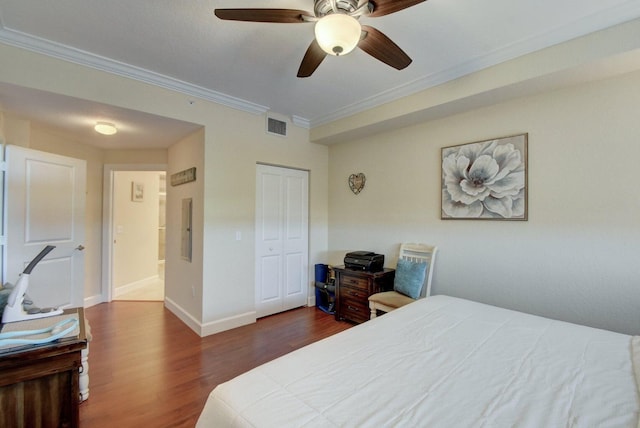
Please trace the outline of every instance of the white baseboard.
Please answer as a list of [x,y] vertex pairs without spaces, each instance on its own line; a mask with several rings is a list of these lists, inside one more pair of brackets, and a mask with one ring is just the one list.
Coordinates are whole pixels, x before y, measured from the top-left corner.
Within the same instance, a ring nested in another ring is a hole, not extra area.
[[254,323],[256,322],[256,311],[252,311],[222,319],[206,323],[202,325],[202,332],[201,337],[210,335],[235,328]]
[[159,276],[155,275],[150,277],[146,278],[127,284],[120,286],[115,288],[113,297],[114,299],[126,293],[142,288],[147,285],[149,282],[158,280]]
[[175,315],[190,328],[197,334],[200,336],[201,326],[200,322],[192,316],[180,306],[172,300],[169,297],[165,296],[164,305],[167,309]]
[[93,296],[87,297],[84,299],[84,307],[86,308],[91,307],[104,302],[105,301],[103,298],[102,294],[101,294]]
[[203,337],[256,322],[256,315],[255,311],[245,313],[203,324],[202,324],[179,305],[167,297],[165,297],[164,306],[175,315],[197,334],[201,337]]
[[[165,296],[164,306],[175,315],[199,336],[203,337],[256,322],[256,312],[253,311],[202,324],[179,305],[169,298]],[[84,299],[84,307],[87,308],[104,302],[103,295],[95,295]]]

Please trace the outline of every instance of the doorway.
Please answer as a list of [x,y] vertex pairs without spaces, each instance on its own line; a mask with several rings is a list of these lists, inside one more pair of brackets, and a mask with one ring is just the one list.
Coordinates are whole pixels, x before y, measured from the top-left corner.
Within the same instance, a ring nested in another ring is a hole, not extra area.
[[164,256],[166,229],[166,165],[105,165],[105,194],[104,232],[105,236],[103,288],[105,301],[120,300],[149,301],[164,301]]

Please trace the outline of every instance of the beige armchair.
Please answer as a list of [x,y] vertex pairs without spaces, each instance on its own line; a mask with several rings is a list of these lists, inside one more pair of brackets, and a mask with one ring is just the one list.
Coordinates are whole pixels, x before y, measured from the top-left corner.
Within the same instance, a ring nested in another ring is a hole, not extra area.
[[394,285],[394,291],[390,291],[373,294],[369,297],[370,319],[376,318],[378,311],[388,312],[413,302],[417,299],[426,297],[431,294],[431,283],[435,258],[437,251],[437,247],[423,244],[401,244],[398,263]]

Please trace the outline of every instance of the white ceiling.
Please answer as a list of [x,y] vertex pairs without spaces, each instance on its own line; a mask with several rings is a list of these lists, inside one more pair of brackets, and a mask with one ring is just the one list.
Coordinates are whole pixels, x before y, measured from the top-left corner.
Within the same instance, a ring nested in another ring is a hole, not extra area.
[[[376,27],[400,46],[414,61],[408,68],[398,71],[357,50],[343,57],[327,57],[310,78],[296,78],[298,66],[313,36],[313,24],[280,24],[221,21],[212,14],[215,8],[287,8],[313,11],[313,0],[108,0],[76,0],[54,1],[30,0],[0,0],[0,41],[178,90],[193,96],[256,112],[272,111],[291,118],[299,125],[313,127],[552,45],[640,17],[640,0],[430,0],[399,12],[378,18],[361,18],[362,23]],[[75,113],[75,100],[51,98],[46,104],[39,101],[44,94],[33,91],[23,98],[19,88],[0,84],[0,103],[6,109],[48,123],[54,105],[58,118]],[[81,106],[103,116],[134,118],[124,128],[162,127],[153,116],[87,103]],[[194,131],[196,124],[172,123],[175,133]],[[146,135],[155,141],[162,136]]]

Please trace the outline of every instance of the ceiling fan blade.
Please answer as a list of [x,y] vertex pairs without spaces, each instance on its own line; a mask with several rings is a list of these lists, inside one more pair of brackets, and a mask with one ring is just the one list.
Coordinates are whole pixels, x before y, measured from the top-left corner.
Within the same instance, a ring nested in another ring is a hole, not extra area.
[[374,7],[372,12],[367,16],[373,17],[377,17],[386,15],[397,12],[415,5],[427,0],[370,0]]
[[384,34],[375,28],[363,25],[362,29],[365,34],[363,38],[358,45],[364,51],[375,58],[399,70],[406,68],[412,61],[412,60],[403,50]]
[[308,48],[304,56],[298,71],[297,77],[310,77],[313,73],[324,59],[327,54],[319,45],[315,39],[314,39]]
[[287,23],[298,23],[305,22],[301,16],[313,16],[306,11],[290,9],[215,9],[214,14],[219,18],[225,20],[245,21],[254,22]]

